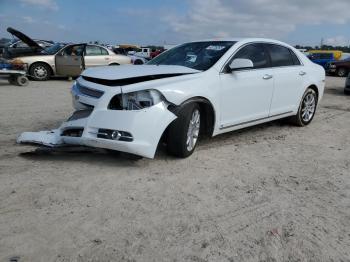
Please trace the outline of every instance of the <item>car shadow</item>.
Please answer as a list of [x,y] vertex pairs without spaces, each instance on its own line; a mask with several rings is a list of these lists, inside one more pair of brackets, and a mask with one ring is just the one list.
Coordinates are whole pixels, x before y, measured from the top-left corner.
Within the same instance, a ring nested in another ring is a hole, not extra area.
[[[58,161],[81,162],[95,164],[102,164],[112,166],[127,166],[143,165],[149,162],[149,159],[126,153],[110,150],[79,146],[72,146],[53,148],[40,146],[35,149],[19,153],[19,156],[29,160],[44,161]],[[200,151],[232,144],[235,145],[250,144],[257,143],[260,138],[264,136],[264,130],[276,127],[291,127],[289,123],[285,120],[278,120],[230,132],[213,137],[201,137],[197,149]],[[168,155],[167,152],[165,143],[161,142],[158,147],[155,157],[155,160],[171,162],[180,160],[179,158]],[[281,134],[276,133],[271,139],[281,139]]]
[[326,88],[324,91],[325,94],[328,94],[338,96],[345,96],[344,92],[344,88],[340,88],[341,87],[337,88]]
[[29,160],[44,161],[53,161],[76,162],[81,162],[93,164],[97,164],[97,165],[102,163],[109,166],[134,166],[138,161],[143,159],[141,157],[133,155],[115,151],[96,148],[82,147],[67,147],[53,148],[41,146],[33,150],[23,152],[19,153],[19,156]]

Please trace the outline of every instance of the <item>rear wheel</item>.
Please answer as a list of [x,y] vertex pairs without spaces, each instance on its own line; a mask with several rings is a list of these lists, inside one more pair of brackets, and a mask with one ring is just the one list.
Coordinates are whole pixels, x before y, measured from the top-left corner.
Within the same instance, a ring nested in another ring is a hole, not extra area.
[[291,119],[292,123],[298,126],[304,126],[308,125],[312,121],[316,111],[317,103],[317,95],[314,89],[308,88],[304,94],[299,107],[297,115],[293,116]]
[[340,67],[337,71],[337,75],[340,77],[344,77],[347,76],[347,69],[342,67]]
[[138,59],[134,61],[134,65],[141,65],[145,63],[142,61],[142,60]]
[[177,157],[185,158],[191,155],[194,151],[199,137],[200,127],[200,122],[201,118],[199,105],[195,103],[191,104],[185,105],[183,109],[179,112],[178,117],[169,127],[169,132],[167,138],[167,147],[168,153]]
[[49,79],[51,75],[51,71],[50,67],[46,64],[42,63],[37,63],[33,65],[32,65],[30,69],[30,74],[33,79],[39,81],[44,81]]

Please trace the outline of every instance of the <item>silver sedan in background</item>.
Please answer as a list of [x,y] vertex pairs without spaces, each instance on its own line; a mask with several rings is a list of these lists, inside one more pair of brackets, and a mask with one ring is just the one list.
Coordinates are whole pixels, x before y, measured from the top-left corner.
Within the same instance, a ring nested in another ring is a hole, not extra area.
[[133,63],[128,56],[116,54],[112,51],[102,46],[91,44],[69,44],[67,45],[58,43],[45,49],[39,55],[18,57],[10,61],[14,64],[25,64],[28,70],[28,74],[35,80],[41,80],[39,81],[47,80],[52,76],[79,76],[84,69],[97,66],[120,65]]

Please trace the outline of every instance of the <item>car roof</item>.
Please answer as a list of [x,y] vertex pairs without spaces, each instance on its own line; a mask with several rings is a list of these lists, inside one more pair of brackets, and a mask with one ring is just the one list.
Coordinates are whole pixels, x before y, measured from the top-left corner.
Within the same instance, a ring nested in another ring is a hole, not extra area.
[[262,42],[279,44],[284,45],[291,46],[286,43],[274,39],[262,38],[214,38],[210,39],[206,39],[195,41],[190,41],[193,42],[230,42],[228,41],[244,43],[253,42]]

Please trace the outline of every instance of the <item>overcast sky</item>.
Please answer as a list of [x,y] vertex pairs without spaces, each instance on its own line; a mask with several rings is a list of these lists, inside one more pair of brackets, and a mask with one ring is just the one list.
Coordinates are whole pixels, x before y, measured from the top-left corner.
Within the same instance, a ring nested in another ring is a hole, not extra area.
[[326,44],[341,45],[350,45],[350,0],[200,0],[154,0],[150,1],[140,0],[14,0],[0,0],[0,37],[9,37],[6,28],[10,26],[20,30],[31,37],[50,40],[78,42],[98,40],[114,44],[119,43],[152,44],[172,44],[199,39],[227,37],[265,37],[278,39],[293,44],[303,44],[318,45],[323,37]]

